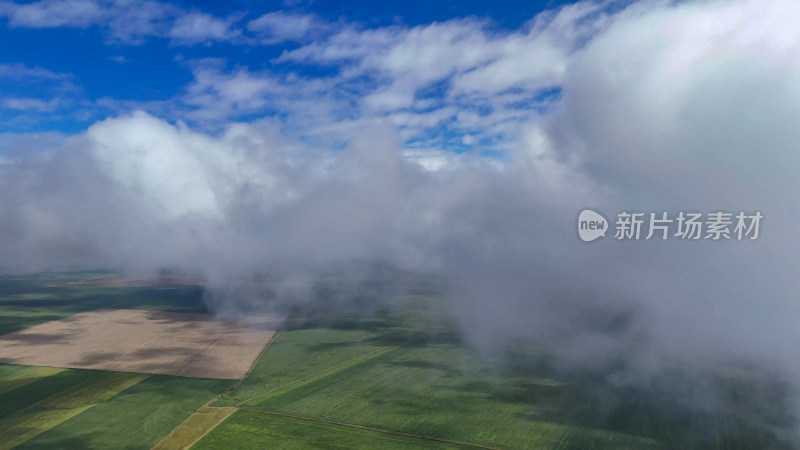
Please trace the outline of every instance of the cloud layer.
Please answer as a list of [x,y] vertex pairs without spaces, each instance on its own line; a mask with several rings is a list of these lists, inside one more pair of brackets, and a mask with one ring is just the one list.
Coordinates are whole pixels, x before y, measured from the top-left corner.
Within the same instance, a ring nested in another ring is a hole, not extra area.
[[[799,13],[796,2],[739,0],[688,3],[642,2],[616,11],[594,3],[581,3],[536,17],[520,30],[497,34],[472,18],[422,26],[363,29],[347,25],[306,43],[302,23],[290,32],[275,26],[270,16],[248,23],[250,31],[266,31],[262,39],[297,39],[302,44],[280,57],[277,64],[334,65],[332,73],[316,76],[227,66],[219,61],[199,61],[193,68],[194,81],[174,103],[99,121],[83,133],[46,146],[30,136],[6,137],[0,167],[0,259],[10,268],[30,270],[74,264],[100,264],[139,271],[170,267],[201,273],[221,286],[243,273],[278,273],[289,281],[333,264],[381,260],[403,268],[435,270],[450,280],[453,308],[473,343],[490,351],[510,342],[544,340],[559,348],[564,366],[603,365],[624,354],[637,373],[658,372],[669,362],[694,367],[729,360],[756,361],[794,378],[800,372],[796,352],[798,307],[796,225],[800,219],[796,189],[800,109],[800,32],[791,19]],[[760,211],[765,216],[761,238],[751,242],[616,242],[610,239],[586,246],[577,239],[574,220],[587,205],[613,216],[619,211]],[[190,124],[162,119],[153,111],[190,118]],[[30,14],[15,20],[46,23]],[[269,111],[265,118],[230,122]],[[503,157],[480,153],[501,148]]]

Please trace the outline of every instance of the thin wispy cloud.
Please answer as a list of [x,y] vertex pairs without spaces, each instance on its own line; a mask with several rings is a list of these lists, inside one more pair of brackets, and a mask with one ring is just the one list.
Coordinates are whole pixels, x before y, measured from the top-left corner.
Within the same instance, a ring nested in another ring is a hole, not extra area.
[[71,74],[59,73],[44,69],[40,67],[29,67],[21,63],[14,63],[12,64],[0,64],[0,78],[16,80],[16,81],[33,82],[48,80],[67,80],[71,78]]
[[303,42],[313,38],[321,37],[335,27],[312,14],[291,13],[284,11],[276,11],[265,14],[246,23],[246,27],[249,31],[253,32],[260,43],[268,45],[288,41]]
[[210,41],[230,41],[234,40],[241,35],[241,31],[234,28],[234,23],[238,21],[238,14],[225,19],[221,19],[208,14],[197,12],[191,12],[176,19],[169,32],[169,37],[179,43],[187,44],[200,43]]
[[3,100],[3,106],[8,109],[25,110],[34,110],[40,112],[49,112],[53,111],[58,107],[59,101],[58,99],[53,99],[49,101],[45,101],[37,98],[7,98]]

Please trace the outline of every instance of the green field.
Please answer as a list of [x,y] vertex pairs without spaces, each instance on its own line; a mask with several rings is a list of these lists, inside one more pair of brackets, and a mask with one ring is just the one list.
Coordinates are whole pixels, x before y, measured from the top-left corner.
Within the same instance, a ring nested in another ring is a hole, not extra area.
[[[151,375],[96,371],[65,370],[0,395],[0,449],[15,439],[20,439],[21,448],[150,448],[204,404],[232,384],[227,380],[210,380]],[[9,367],[16,369],[21,366],[0,366],[6,373]]]
[[193,449],[219,449],[223,448],[252,449],[279,448],[283,449],[336,448],[375,449],[413,449],[422,448],[449,449],[476,448],[468,446],[413,437],[397,435],[327,423],[290,418],[247,411],[238,411],[194,446]]
[[[401,350],[360,364],[311,383],[278,395],[254,399],[243,406],[367,425],[376,427],[479,443],[494,446],[517,446],[525,448],[558,444],[570,434],[584,434],[582,429],[569,424],[580,423],[580,417],[561,417],[559,422],[549,421],[548,412],[560,405],[567,411],[580,414],[579,403],[573,397],[572,386],[562,386],[552,380],[533,380],[520,392],[502,392],[498,383],[503,381],[481,374],[473,361],[462,358],[462,352],[450,346]],[[609,441],[607,436],[598,437]]]
[[41,401],[15,412],[12,416],[7,416],[0,424],[0,449],[11,448],[24,443],[37,436],[43,432],[68,420],[95,406],[108,400],[123,391],[145,379],[148,375],[116,372],[101,372],[94,377],[69,389],[64,390]]
[[[744,373],[733,389],[720,372],[718,388],[738,404],[735,410],[719,412],[685,408],[670,399],[631,387],[605,388],[597,373],[566,373],[555,371],[542,359],[517,357],[517,364],[495,367],[460,344],[445,328],[425,336],[417,326],[407,324],[407,314],[389,320],[340,319],[330,322],[309,322],[300,328],[280,332],[249,378],[216,404],[330,421],[503,448],[750,448],[781,447],[779,438],[764,427],[760,420],[774,420],[777,425],[787,417],[779,404],[774,408],[763,405],[780,397],[766,385],[746,388],[745,382],[763,382]],[[248,434],[247,427],[237,427],[234,435]],[[518,352],[537,353],[531,349],[519,348]],[[253,440],[267,439],[253,434]]]
[[[490,373],[476,358],[457,346],[445,344],[397,347],[393,351],[350,365],[342,370],[322,374],[310,382],[289,386],[285,389],[269,390],[261,396],[245,402],[241,406],[308,417],[320,418],[415,434],[502,447],[537,448],[646,447],[656,445],[657,441],[616,431],[605,431],[587,426],[593,412],[587,409],[587,396],[576,386],[545,378],[538,379],[518,378]],[[262,361],[268,364],[272,355],[267,353]]]
[[[157,444],[197,442],[194,448],[541,448],[545,449],[688,448],[730,449],[791,448],[777,431],[792,424],[791,408],[781,384],[754,368],[716,368],[709,379],[723,404],[706,409],[681,404],[657,389],[608,386],[606,372],[569,372],[553,369],[544,350],[520,345],[503,354],[480,357],[464,344],[452,323],[442,316],[437,296],[417,293],[393,309],[375,307],[367,317],[341,317],[329,309],[309,320],[294,316],[274,339],[245,379],[240,382],[83,370],[0,365],[0,449],[19,444],[21,448],[151,448]],[[204,312],[200,287],[164,287],[114,288],[71,283],[98,275],[89,272],[0,278],[0,334],[102,307]],[[663,383],[682,379],[678,369]]]
[[227,397],[219,401],[216,406],[231,406],[284,385],[377,350],[384,346],[375,340],[376,334],[370,331],[354,329],[338,329],[308,328],[282,331],[277,334],[270,346],[241,385]]
[[230,385],[231,381],[192,379],[153,375],[106,401],[52,428],[29,441],[19,448],[137,448],[148,449],[155,445],[171,431],[210,399]]
[[63,371],[64,369],[56,368],[7,365],[0,365],[0,395],[1,395],[55,374]]
[[60,393],[78,386],[91,382],[103,372],[68,369],[6,392],[0,396],[0,421],[12,416],[25,409]]

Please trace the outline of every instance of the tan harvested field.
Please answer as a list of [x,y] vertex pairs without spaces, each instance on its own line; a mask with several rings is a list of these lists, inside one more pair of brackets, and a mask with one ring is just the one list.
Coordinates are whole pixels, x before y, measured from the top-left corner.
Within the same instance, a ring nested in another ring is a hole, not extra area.
[[46,323],[0,337],[0,363],[147,373],[203,378],[242,379],[271,339],[281,320],[276,318],[263,317],[246,322],[217,320],[212,315],[117,309],[101,309]]

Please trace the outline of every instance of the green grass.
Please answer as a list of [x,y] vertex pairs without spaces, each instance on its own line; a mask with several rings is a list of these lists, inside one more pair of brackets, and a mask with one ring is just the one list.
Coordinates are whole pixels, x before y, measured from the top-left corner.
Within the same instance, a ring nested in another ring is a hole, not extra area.
[[309,323],[302,329],[281,331],[248,378],[226,398],[216,402],[214,406],[242,406],[459,441],[514,448],[565,448],[658,447],[660,442],[647,436],[638,436],[623,428],[607,429],[603,417],[591,407],[591,393],[579,386],[539,376],[501,374],[488,371],[484,365],[446,332],[427,336],[413,325],[405,326],[399,321],[374,321],[344,320],[330,325]]
[[42,367],[20,366],[10,366],[0,365],[0,395],[1,395],[63,371],[64,369],[58,368]]
[[299,379],[376,350],[385,345],[376,340],[377,333],[368,330],[311,328],[280,331],[244,382],[226,398],[217,402],[214,406],[232,406],[239,402],[264,393]]
[[229,386],[231,382],[227,380],[195,379],[154,375],[108,400],[52,428],[27,442],[19,448],[136,448],[149,449],[209,400]]
[[587,407],[588,398],[579,388],[549,379],[517,379],[490,373],[465,351],[453,345],[430,345],[386,354],[274,396],[259,397],[244,405],[270,411],[277,411],[423,435],[511,448],[605,448],[658,446],[655,440],[590,427],[593,411]]
[[102,372],[91,379],[58,393],[17,412],[11,416],[7,416],[0,424],[0,449],[11,448],[26,442],[43,432],[107,400],[117,394],[145,379],[148,375],[113,372]]
[[6,365],[0,364],[0,382],[17,378],[23,374],[27,371],[30,370],[30,366],[14,365]]
[[97,371],[68,369],[0,395],[0,427],[5,419],[18,414],[22,410],[61,392],[82,384],[90,382],[103,373]]
[[192,449],[218,449],[225,448],[248,449],[339,449],[343,448],[364,449],[472,448],[454,444],[349,427],[339,425],[264,414],[247,411],[238,411],[198,442]]

